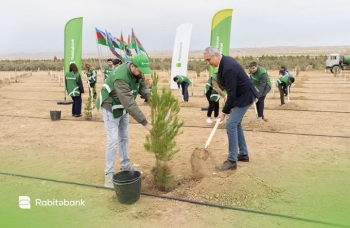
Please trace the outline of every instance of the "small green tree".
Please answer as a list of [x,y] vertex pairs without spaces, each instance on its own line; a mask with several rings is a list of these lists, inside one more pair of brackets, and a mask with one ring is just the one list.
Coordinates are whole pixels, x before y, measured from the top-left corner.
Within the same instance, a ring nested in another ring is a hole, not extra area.
[[156,167],[153,168],[153,173],[156,185],[161,191],[169,191],[174,189],[174,178],[171,171],[171,167],[169,164],[175,154],[181,150],[179,149],[175,149],[176,144],[175,137],[181,133],[179,129],[183,126],[184,122],[179,120],[177,115],[181,109],[178,101],[172,93],[171,89],[163,87],[160,95],[157,86],[159,78],[155,71],[152,75],[152,92],[148,96],[148,102],[151,109],[151,116],[153,128],[149,135],[146,136],[146,142],[143,144],[146,150],[155,154],[156,160]]
[[300,67],[298,65],[296,68],[296,76],[297,78],[300,72]]
[[93,98],[92,89],[89,89],[90,93],[89,91],[89,96],[86,103],[85,104],[84,113],[86,120],[91,120],[92,118],[92,111],[95,107],[94,103],[93,105],[93,101],[94,99]]
[[198,65],[196,65],[196,71],[197,77],[200,77],[200,66]]

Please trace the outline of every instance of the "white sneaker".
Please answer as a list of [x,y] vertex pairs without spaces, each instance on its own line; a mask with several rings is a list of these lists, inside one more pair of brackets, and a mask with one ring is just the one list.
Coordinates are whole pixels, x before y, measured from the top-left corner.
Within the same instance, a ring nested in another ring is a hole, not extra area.
[[206,120],[206,122],[210,124],[214,122],[212,120],[209,116]]
[[107,173],[105,176],[105,182],[104,186],[109,188],[113,188],[114,189],[113,181],[113,177],[114,173]]

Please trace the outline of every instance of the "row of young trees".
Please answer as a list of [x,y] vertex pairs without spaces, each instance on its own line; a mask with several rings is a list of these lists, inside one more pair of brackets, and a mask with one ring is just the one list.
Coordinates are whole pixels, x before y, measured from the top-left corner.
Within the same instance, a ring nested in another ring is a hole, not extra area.
[[[279,70],[282,64],[288,67],[286,68],[292,69],[299,67],[301,71],[314,70],[323,70],[325,67],[325,61],[328,56],[322,55],[313,57],[307,56],[267,56],[264,55],[260,57],[254,57],[250,56],[246,57],[236,57],[236,59],[243,67],[247,69],[250,62],[255,61],[261,66],[268,70]],[[50,70],[59,71],[63,69],[63,59],[58,59],[55,56],[53,60],[27,60],[23,59],[19,60],[0,60],[0,71],[38,71],[42,70],[45,71]],[[151,68],[154,70],[170,70],[172,58],[151,58]],[[202,59],[198,59],[190,58],[188,62],[188,70],[199,72],[204,72],[207,68],[207,63]],[[92,64],[97,70],[100,69],[99,60],[96,58],[90,58],[88,59],[83,59],[83,64],[88,63]],[[102,65],[107,65],[104,61]]]

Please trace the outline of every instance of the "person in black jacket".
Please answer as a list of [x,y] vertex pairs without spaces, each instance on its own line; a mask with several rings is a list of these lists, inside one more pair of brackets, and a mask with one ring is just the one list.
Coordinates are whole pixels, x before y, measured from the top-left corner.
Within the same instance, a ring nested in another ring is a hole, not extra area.
[[229,150],[228,159],[221,165],[216,168],[222,170],[237,169],[237,161],[249,162],[248,150],[241,123],[244,115],[252,104],[257,101],[258,94],[252,82],[240,64],[232,57],[222,55],[217,48],[211,46],[206,48],[203,52],[205,61],[213,67],[218,67],[218,83],[221,88],[227,90],[227,100],[223,109],[217,118],[223,121],[226,115],[230,114],[226,124],[226,128],[228,137]]

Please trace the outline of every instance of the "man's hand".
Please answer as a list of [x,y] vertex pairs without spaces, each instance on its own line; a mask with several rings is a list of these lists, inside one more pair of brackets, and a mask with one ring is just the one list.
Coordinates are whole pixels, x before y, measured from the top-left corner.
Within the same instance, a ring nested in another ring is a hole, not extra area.
[[257,103],[258,102],[258,98],[255,98],[254,102]]
[[153,127],[151,124],[147,123],[144,127],[149,131],[150,131],[154,128]]
[[225,118],[225,114],[224,113],[220,113],[217,118],[221,120],[219,121],[222,122]]

